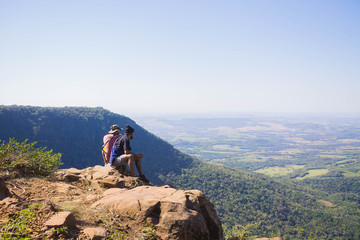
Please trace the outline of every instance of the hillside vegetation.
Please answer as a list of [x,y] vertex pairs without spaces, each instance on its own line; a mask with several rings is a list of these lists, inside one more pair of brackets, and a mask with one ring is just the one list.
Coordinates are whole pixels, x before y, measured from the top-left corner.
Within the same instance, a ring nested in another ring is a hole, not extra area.
[[[246,227],[252,235],[273,236],[281,236],[286,239],[358,239],[360,234],[358,230],[360,218],[359,213],[360,199],[357,194],[352,193],[332,195],[322,191],[316,190],[290,182],[282,182],[254,173],[233,170],[226,167],[200,163],[195,167],[184,170],[181,175],[173,176],[168,176],[175,184],[184,188],[194,188],[203,190],[211,201],[218,207],[217,211],[225,226],[231,226],[235,223]],[[334,207],[325,206],[324,202],[330,202]]]
[[[120,115],[112,113],[102,108],[49,108],[14,106],[1,106],[0,111],[0,139],[5,140],[12,138],[22,141],[29,139],[37,142],[42,147],[46,146],[62,154],[63,167],[72,167],[83,168],[103,163],[100,152],[103,135],[107,133],[109,126],[116,123],[122,126],[129,124],[135,128],[135,137],[132,143],[134,152],[144,152],[143,167],[147,176],[153,183],[158,184],[170,183],[183,189],[198,189],[204,192],[209,200],[214,203],[225,228],[240,225],[248,229],[252,236],[265,236],[269,237],[280,236],[286,239],[307,239],[311,238],[326,239],[358,239],[360,235],[359,199],[356,191],[345,195],[328,194],[326,188],[322,188],[319,184],[313,188],[295,183],[275,180],[264,175],[201,162],[177,150],[173,146],[145,130],[130,119]],[[327,206],[323,203],[333,203]]]
[[127,123],[134,127],[135,131],[135,136],[131,144],[134,152],[142,152],[145,156],[142,163],[146,174],[155,184],[160,184],[159,175],[170,172],[180,173],[181,169],[190,165],[194,160],[189,156],[173,148],[173,146],[157,137],[139,126],[132,120],[124,116],[112,113],[102,108],[71,107],[59,108],[46,108],[26,106],[0,106],[0,139],[5,140],[13,138],[21,143],[27,139],[31,142],[37,142],[37,147],[47,147],[55,152],[62,153],[62,168],[67,168],[71,167],[80,168],[103,164],[101,152],[102,143],[103,136],[109,131],[109,127],[115,123],[124,128]]
[[61,153],[55,153],[51,150],[46,150],[46,148],[37,148],[33,146],[37,143],[26,143],[29,141],[25,140],[24,142],[20,143],[13,139],[9,139],[8,142],[0,140],[0,178],[6,179],[10,179],[15,177],[24,176],[45,176],[49,174],[58,168],[62,164],[60,159],[61,157]]
[[231,118],[162,118],[158,119],[140,118],[140,124],[157,135],[168,141],[177,148],[204,161],[214,163],[220,163],[226,166],[254,171],[278,178],[300,180],[319,176],[332,177],[360,177],[360,118],[355,116],[351,117],[329,116],[273,117],[264,114],[260,115],[247,115]]

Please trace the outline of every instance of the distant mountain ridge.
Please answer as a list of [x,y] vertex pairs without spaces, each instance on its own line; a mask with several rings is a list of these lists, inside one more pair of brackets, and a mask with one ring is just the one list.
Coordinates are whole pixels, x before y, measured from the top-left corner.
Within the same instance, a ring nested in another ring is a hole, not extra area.
[[[24,106],[0,106],[0,139],[7,140],[14,137],[18,141],[26,139],[37,141],[40,146],[46,146],[54,151],[63,153],[64,168],[74,167],[79,168],[104,164],[100,152],[103,135],[107,133],[111,124],[118,124],[122,126],[129,124],[135,128],[135,135],[132,145],[134,152],[144,152],[143,164],[145,173],[153,183],[158,184],[170,183],[182,189],[198,189],[204,192],[209,200],[214,203],[219,216],[226,228],[238,224],[249,227],[249,235],[274,237],[280,236],[286,239],[308,239],[313,236],[322,239],[357,239],[360,235],[360,216],[356,213],[359,209],[355,199],[347,200],[336,199],[335,208],[328,208],[318,201],[332,201],[325,192],[317,191],[291,183],[284,183],[259,174],[236,170],[222,166],[204,163],[185,154],[176,149],[171,145],[142,128],[129,118],[101,108],[71,107],[59,108],[47,108]],[[303,229],[302,231],[293,229]]]
[[[107,134],[111,125],[116,124],[124,128],[127,123],[135,129],[135,136],[131,143],[134,152],[144,152],[143,164],[145,171],[154,183],[158,183],[162,182],[158,177],[159,172],[163,174],[173,171],[179,173],[180,169],[185,167],[189,167],[194,160],[190,156],[183,154],[164,141],[139,126],[131,119],[121,115],[112,113],[102,108],[74,107],[55,108],[51,107],[13,106],[0,106],[0,139],[7,140],[10,138],[14,138],[19,141],[27,139],[38,142],[36,146],[40,146],[47,147],[63,154],[62,159],[63,163],[62,168],[70,168],[68,167],[82,168],[97,165],[103,165],[103,160],[101,154],[101,149],[103,136]],[[173,161],[178,158],[182,161]],[[170,165],[169,159],[173,159]]]

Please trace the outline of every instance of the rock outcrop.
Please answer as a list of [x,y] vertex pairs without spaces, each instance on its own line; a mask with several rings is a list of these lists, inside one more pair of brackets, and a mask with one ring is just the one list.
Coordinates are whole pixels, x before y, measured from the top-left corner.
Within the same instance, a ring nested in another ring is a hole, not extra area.
[[156,227],[158,235],[163,239],[180,239],[184,240],[191,239],[222,239],[222,230],[221,223],[212,204],[206,199],[203,193],[197,190],[184,191],[175,189],[168,186],[157,187],[149,186],[142,186],[132,189],[109,189],[103,193],[103,198],[92,205],[92,208],[105,208],[112,211],[116,211],[122,214],[130,214],[134,215],[137,221],[150,223]]
[[44,225],[48,227],[61,227],[65,226],[69,228],[75,228],[76,226],[76,221],[75,217],[72,212],[66,211],[64,212],[58,212],[47,221],[46,221]]
[[100,227],[97,227],[93,228],[85,228],[83,232],[92,240],[100,240],[105,238],[106,236],[106,230],[104,228]]
[[[18,186],[22,186],[25,192],[21,197],[9,198],[10,193],[6,186],[5,182],[0,180],[0,223],[5,222],[8,216],[14,216],[23,209],[33,206],[34,213],[43,216],[32,221],[33,225],[28,227],[34,231],[32,236],[37,239],[48,238],[73,239],[116,239],[116,236],[130,237],[136,239],[190,240],[195,239],[214,240],[223,239],[223,233],[222,226],[212,203],[208,201],[203,192],[196,190],[178,190],[171,186],[153,186],[142,182],[139,178],[129,176],[126,171],[119,171],[109,166],[96,166],[80,170],[72,168],[59,170],[48,179],[40,178],[12,179],[13,183]],[[63,227],[74,230],[67,232],[60,232]]]

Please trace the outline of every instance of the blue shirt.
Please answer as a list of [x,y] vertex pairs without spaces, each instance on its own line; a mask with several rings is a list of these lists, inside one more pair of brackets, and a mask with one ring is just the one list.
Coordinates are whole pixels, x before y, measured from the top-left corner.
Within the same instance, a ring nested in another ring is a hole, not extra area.
[[110,164],[113,165],[114,160],[120,156],[124,154],[125,154],[125,150],[131,151],[130,140],[127,136],[128,135],[124,135],[116,139],[116,140],[112,148],[111,153],[110,160]]

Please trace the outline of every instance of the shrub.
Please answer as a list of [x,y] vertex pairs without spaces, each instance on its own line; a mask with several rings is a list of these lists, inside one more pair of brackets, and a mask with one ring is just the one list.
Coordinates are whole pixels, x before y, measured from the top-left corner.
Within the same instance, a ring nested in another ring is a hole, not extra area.
[[142,233],[143,233],[146,240],[155,240],[159,239],[159,237],[156,232],[156,229],[155,229],[151,227],[146,227],[142,229]]
[[248,235],[248,226],[244,227],[240,225],[235,225],[233,228],[227,231],[226,230],[225,236],[225,240],[249,240],[250,238]]
[[38,175],[46,176],[56,169],[62,164],[61,159],[61,153],[55,153],[51,150],[46,150],[46,147],[42,148],[37,148],[33,146],[37,143],[27,143],[28,139],[21,143],[18,142],[12,138],[7,143],[0,140],[0,178],[1,176],[1,171],[4,178],[10,178],[19,175],[25,176]]

